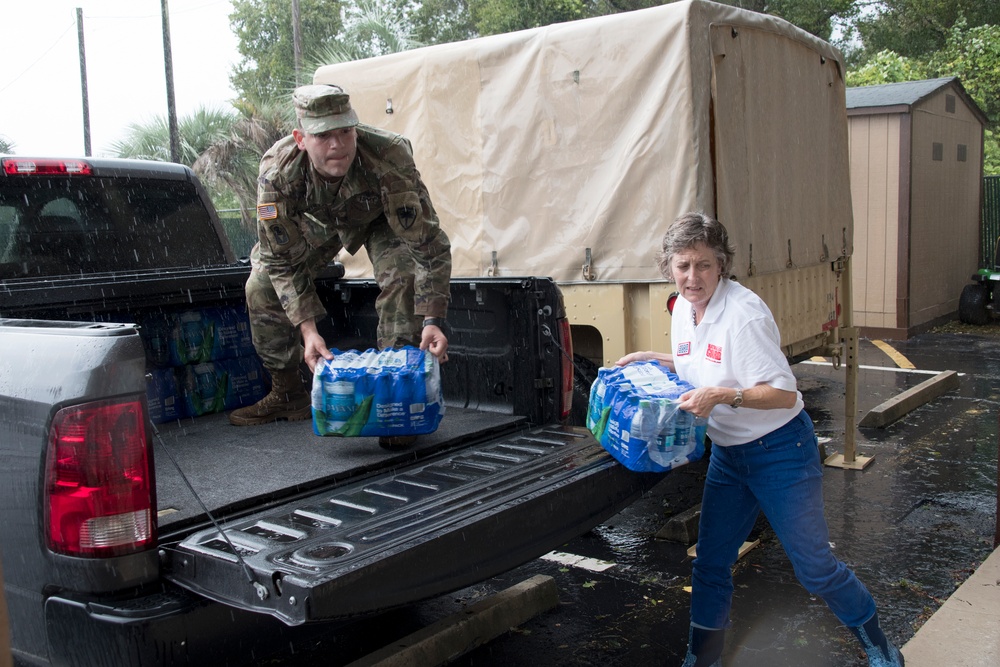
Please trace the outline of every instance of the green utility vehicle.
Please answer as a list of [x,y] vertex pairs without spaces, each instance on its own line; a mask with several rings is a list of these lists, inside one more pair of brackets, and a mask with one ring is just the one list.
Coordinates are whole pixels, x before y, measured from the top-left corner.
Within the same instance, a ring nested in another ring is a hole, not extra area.
[[987,323],[994,317],[1000,316],[1000,289],[996,289],[1000,281],[1000,238],[998,238],[994,247],[992,267],[981,269],[970,278],[974,283],[965,286],[960,297],[959,308],[959,320],[965,324],[983,325]]

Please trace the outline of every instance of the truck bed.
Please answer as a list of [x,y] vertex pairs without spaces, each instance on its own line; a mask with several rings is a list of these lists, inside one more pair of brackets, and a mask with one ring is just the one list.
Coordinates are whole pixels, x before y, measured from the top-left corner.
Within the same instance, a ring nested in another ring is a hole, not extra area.
[[[199,500],[218,518],[252,507],[258,510],[267,503],[286,499],[326,485],[384,470],[396,463],[402,465],[458,445],[465,445],[511,431],[525,422],[525,417],[448,406],[437,432],[420,437],[412,448],[401,451],[390,451],[380,447],[375,437],[316,437],[309,421],[280,422],[250,427],[233,427],[223,413],[158,425],[154,440],[159,524],[162,537],[206,519]],[[186,484],[185,477],[199,498]]]

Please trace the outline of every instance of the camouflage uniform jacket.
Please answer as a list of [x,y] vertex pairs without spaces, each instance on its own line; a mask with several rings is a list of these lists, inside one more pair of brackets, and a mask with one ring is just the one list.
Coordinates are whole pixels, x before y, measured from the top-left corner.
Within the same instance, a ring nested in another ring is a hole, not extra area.
[[310,268],[317,252],[330,252],[341,245],[353,255],[365,244],[370,226],[384,214],[390,228],[410,249],[416,266],[414,312],[425,317],[447,317],[451,268],[450,242],[441,228],[427,191],[415,166],[409,141],[400,135],[363,125],[357,125],[357,156],[339,185],[329,183],[314,172],[306,152],[299,149],[291,135],[279,140],[261,159],[258,183],[258,242],[251,255],[254,266],[265,270],[291,323],[296,326],[309,319],[325,316],[326,312],[316,292]]

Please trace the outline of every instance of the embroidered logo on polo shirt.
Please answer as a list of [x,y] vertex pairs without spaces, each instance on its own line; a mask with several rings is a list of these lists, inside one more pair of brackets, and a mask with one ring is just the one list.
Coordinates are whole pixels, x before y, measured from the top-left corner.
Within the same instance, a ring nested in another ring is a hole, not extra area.
[[684,356],[690,354],[690,342],[683,342],[678,344],[676,352],[677,356]]
[[706,352],[706,358],[711,361],[717,363],[721,363],[722,359],[722,348],[716,345],[712,344],[708,344]]

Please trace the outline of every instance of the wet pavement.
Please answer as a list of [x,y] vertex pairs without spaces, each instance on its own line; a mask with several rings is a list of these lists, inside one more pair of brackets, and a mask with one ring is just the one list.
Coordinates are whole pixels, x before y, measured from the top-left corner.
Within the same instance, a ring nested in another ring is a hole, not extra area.
[[[998,426],[1000,395],[1000,325],[988,325],[968,333],[952,325],[902,341],[885,341],[903,357],[894,359],[871,340],[861,340],[857,422],[874,407],[944,370],[960,372],[960,388],[937,398],[883,429],[856,429],[858,454],[875,458],[864,471],[824,468],[826,514],[836,555],[852,567],[877,600],[885,634],[901,647],[992,551],[996,523]],[[565,545],[563,552],[615,564],[602,571],[540,559],[474,587],[355,625],[347,642],[343,633],[326,636],[310,647],[300,647],[293,664],[343,664],[490,595],[541,573],[554,578],[559,590],[560,606],[449,663],[463,667],[513,665],[631,667],[680,664],[686,647],[690,576],[689,545],[653,537],[670,518],[699,503],[706,459],[669,473],[649,494],[606,523]],[[822,602],[803,590],[765,518],[759,519],[751,537],[761,542],[734,567],[736,592],[724,660],[727,667],[829,667],[867,664],[859,645]],[[807,408],[828,455],[844,451],[844,371],[826,364],[805,362],[793,366]],[[322,656],[322,662],[310,663],[309,655]],[[916,369],[898,368],[908,360]]]

